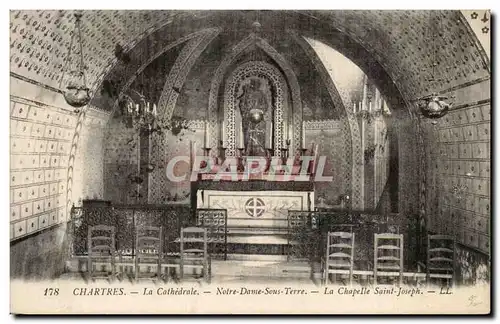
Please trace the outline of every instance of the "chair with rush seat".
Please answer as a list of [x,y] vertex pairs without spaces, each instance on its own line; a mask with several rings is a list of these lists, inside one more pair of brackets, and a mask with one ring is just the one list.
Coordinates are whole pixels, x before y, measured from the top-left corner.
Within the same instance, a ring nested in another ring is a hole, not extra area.
[[[135,280],[137,281],[141,279],[151,279],[162,280],[162,260],[164,256],[163,253],[163,235],[162,227],[145,226],[137,229],[135,247]],[[149,271],[151,269],[151,265],[156,265],[156,272]],[[142,272],[140,271],[145,267],[148,271]]]
[[334,283],[336,280],[336,275],[341,274],[348,275],[349,280],[349,284],[352,284],[353,275],[354,257],[355,233],[351,232],[328,232],[326,252],[323,273],[323,283],[327,285],[331,273]]
[[[87,264],[89,280],[94,282],[94,279],[105,279],[112,280],[116,279],[116,272],[115,259],[117,256],[115,241],[115,226],[99,225],[89,226],[88,230],[87,249]],[[111,268],[110,271],[101,271],[99,272],[94,269],[96,261],[103,262],[105,263],[103,268],[107,268],[108,264]]]
[[182,281],[188,267],[194,270],[200,270],[206,282],[210,281],[209,261],[210,262],[208,251],[208,236],[206,228],[196,227],[181,228],[180,243],[180,278]]
[[398,284],[402,284],[403,278],[403,249],[404,245],[403,238],[403,234],[383,233],[374,235],[374,283],[378,284],[378,277],[394,278],[398,278]]

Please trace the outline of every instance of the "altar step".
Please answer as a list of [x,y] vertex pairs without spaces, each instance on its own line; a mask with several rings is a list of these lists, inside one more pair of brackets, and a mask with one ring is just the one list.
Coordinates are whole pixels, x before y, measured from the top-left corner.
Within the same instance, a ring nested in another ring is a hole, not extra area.
[[237,233],[239,234],[228,233],[227,239],[227,243],[232,244],[242,244],[265,245],[288,245],[289,243],[287,235],[265,234],[253,234]]
[[303,278],[305,279],[313,277],[311,266],[308,262],[267,261],[258,261],[254,260],[250,261],[245,261],[230,260],[222,262],[212,262],[212,272],[214,276],[221,277],[246,277],[244,278],[251,277],[286,278]]
[[228,235],[235,235],[239,234],[248,235],[288,235],[288,227],[263,227],[241,226],[236,227],[232,226],[228,226],[227,231]]
[[286,255],[276,254],[246,254],[236,253],[232,253],[227,255],[227,260],[230,261],[253,261],[257,262],[261,261],[268,262],[283,262],[287,261],[287,257]]
[[[269,260],[286,260],[286,256],[288,253],[291,245],[295,244],[295,242],[289,242],[288,236],[283,234],[265,234],[261,233],[257,234],[251,233],[241,233],[235,234],[229,232],[227,236],[227,254],[239,256],[237,260],[253,260],[255,256],[259,256],[261,261],[263,256],[275,257]],[[242,258],[243,255],[247,255],[249,257]]]

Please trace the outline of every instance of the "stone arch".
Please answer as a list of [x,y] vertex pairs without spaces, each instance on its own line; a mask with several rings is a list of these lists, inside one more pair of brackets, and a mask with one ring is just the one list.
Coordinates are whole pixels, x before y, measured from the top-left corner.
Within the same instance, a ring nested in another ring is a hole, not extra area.
[[296,76],[291,67],[283,56],[279,53],[269,44],[254,33],[252,33],[234,46],[231,52],[227,54],[217,68],[212,80],[209,97],[208,112],[208,129],[210,141],[209,147],[217,147],[220,136],[218,129],[219,117],[217,113],[218,109],[218,94],[226,72],[229,67],[244,50],[254,45],[261,49],[275,61],[284,73],[291,92],[293,121],[293,130],[292,147],[296,149],[300,148],[300,140],[302,133],[302,105],[300,95],[300,87]]
[[280,71],[272,65],[262,61],[250,61],[239,66],[232,72],[226,83],[224,94],[224,116],[229,122],[227,129],[228,144],[227,151],[228,156],[235,155],[235,111],[237,84],[247,77],[255,75],[261,75],[266,76],[268,80],[272,82],[272,85],[275,90],[276,98],[274,102],[274,118],[273,122],[275,126],[275,156],[280,156],[283,145],[283,136],[285,135],[283,131],[284,102],[286,99],[286,83]]
[[289,31],[292,37],[301,47],[309,58],[320,75],[326,87],[335,106],[340,108],[344,115],[345,120],[342,124],[343,138],[350,138],[350,141],[344,141],[344,150],[349,156],[343,157],[343,162],[342,166],[344,178],[346,185],[345,190],[349,192],[352,198],[352,207],[356,209],[364,209],[364,197],[363,192],[364,178],[363,169],[364,161],[362,152],[360,130],[355,116],[352,110],[352,102],[346,94],[338,90],[328,72],[318,56],[306,40],[292,31]]
[[[207,31],[202,35],[191,40],[182,50],[170,71],[162,91],[158,104],[158,112],[159,116],[163,116],[163,120],[170,120],[174,111],[179,93],[174,89],[181,89],[189,72],[198,58],[212,40],[222,31],[216,27]],[[155,169],[149,176],[150,187],[154,189],[149,192],[148,201],[158,200],[161,194],[161,190],[167,182],[166,174],[160,169]],[[151,139],[152,145],[157,148],[152,153],[152,159],[156,161],[160,161],[165,158],[167,149],[164,136],[155,133]]]
[[167,120],[171,119],[179,93],[174,90],[174,88],[181,89],[189,72],[198,58],[212,40],[220,33],[221,29],[219,28],[213,28],[208,30],[202,35],[195,40],[189,42],[179,55],[174,64],[164,85],[158,104],[159,114],[164,116]]
[[113,105],[111,113],[112,115],[118,106],[119,100],[123,96],[136,79],[138,75],[144,71],[149,64],[166,52],[175,47],[190,40],[201,36],[208,32],[206,30],[203,30],[184,36],[162,48],[162,49],[155,53],[143,63],[141,65],[131,77],[127,81],[122,88],[118,96]]

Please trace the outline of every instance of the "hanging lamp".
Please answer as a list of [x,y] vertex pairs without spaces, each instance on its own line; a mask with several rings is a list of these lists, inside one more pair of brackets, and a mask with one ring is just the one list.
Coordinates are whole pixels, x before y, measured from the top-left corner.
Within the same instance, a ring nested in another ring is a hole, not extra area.
[[69,48],[67,59],[71,60],[73,37],[78,37],[79,49],[79,55],[78,68],[69,72],[68,84],[64,92],[64,98],[68,104],[76,108],[82,107],[88,104],[90,100],[89,88],[87,87],[86,82],[83,49],[83,41],[81,33],[81,21],[82,13],[74,13],[75,21],[75,32],[72,37]]
[[[451,106],[451,104],[444,101],[450,98],[448,96],[440,95],[434,92],[433,94],[418,99],[418,106],[423,116],[430,119],[436,119],[445,116],[448,112]],[[428,81],[432,83],[434,89],[436,86],[436,81],[442,81],[442,78],[437,78],[436,68],[438,64],[437,58],[438,46],[436,46],[436,40],[437,36],[436,29],[436,24],[433,24],[431,20],[433,35],[432,34],[433,46],[433,52],[432,75]]]

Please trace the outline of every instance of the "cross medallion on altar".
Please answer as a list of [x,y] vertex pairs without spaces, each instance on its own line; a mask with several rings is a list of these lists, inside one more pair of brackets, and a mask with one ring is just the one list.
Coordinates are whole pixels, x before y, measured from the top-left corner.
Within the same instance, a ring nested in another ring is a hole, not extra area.
[[265,204],[262,199],[253,197],[248,199],[245,204],[245,210],[248,215],[252,217],[259,217],[264,213],[265,209]]

